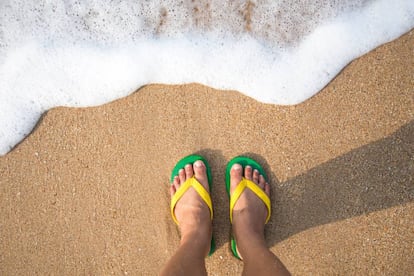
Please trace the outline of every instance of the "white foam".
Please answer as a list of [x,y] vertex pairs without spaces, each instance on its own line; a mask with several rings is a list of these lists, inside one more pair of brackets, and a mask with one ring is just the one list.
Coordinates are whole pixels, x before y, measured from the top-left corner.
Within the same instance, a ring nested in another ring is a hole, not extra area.
[[[293,5],[288,1],[269,1],[248,7],[245,1],[212,1],[210,6],[196,6],[191,2],[170,1],[168,6],[156,1],[139,3],[124,1],[115,4],[110,1],[88,2],[56,1],[46,4],[22,0],[0,2],[0,154],[5,154],[30,132],[43,112],[55,106],[90,106],[102,104],[127,95],[143,85],[154,82],[174,84],[198,82],[220,89],[234,89],[263,102],[277,104],[297,104],[311,97],[327,84],[347,63],[377,46],[396,38],[414,27],[414,0],[340,1],[331,3],[332,9],[327,9],[324,1],[317,1],[311,6],[305,3]],[[275,22],[272,15],[281,20]],[[348,2],[347,7],[340,2]],[[246,11],[250,17],[250,22],[246,16]]]

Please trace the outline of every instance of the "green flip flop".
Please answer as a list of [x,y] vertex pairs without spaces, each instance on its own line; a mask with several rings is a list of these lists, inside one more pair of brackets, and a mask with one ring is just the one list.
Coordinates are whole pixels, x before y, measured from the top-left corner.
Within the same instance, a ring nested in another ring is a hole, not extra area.
[[[176,218],[174,211],[176,204],[189,188],[193,187],[207,205],[209,207],[211,220],[213,219],[213,213],[212,202],[210,194],[206,190],[197,180],[194,176],[185,181],[176,192],[173,196],[171,200],[170,208],[172,217],[174,221],[177,225],[179,224]],[[207,177],[210,191],[211,192],[212,188],[212,184],[211,170],[206,160],[202,156],[198,155],[190,155],[183,158],[177,163],[172,171],[170,179],[170,183],[173,183],[174,177],[178,175],[179,170],[184,168],[188,164],[193,164],[197,161],[200,160],[205,164],[206,168]],[[213,236],[211,240],[211,245],[210,249],[209,256],[215,251],[215,241]]]
[[[244,156],[239,156],[234,158],[227,164],[226,171],[226,188],[230,201],[230,220],[232,224],[233,213],[233,209],[236,203],[240,196],[247,187],[260,198],[264,203],[268,210],[268,214],[265,223],[269,221],[271,214],[271,202],[269,198],[265,192],[257,185],[253,182],[242,177],[242,179],[233,193],[230,196],[230,172],[233,165],[237,163],[241,165],[244,169],[247,165],[251,166],[253,170],[257,169],[259,172],[265,179],[267,181],[266,175],[261,165],[254,160],[248,157]],[[232,234],[231,241],[231,248],[233,255],[239,259],[242,259],[237,252],[237,248],[236,241]]]

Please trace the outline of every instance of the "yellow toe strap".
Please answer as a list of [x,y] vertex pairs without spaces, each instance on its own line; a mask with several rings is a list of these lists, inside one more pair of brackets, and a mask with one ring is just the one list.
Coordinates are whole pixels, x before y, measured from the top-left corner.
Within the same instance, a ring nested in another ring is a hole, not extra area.
[[199,183],[197,179],[193,176],[185,181],[176,192],[173,196],[171,200],[170,208],[171,210],[171,215],[174,221],[177,225],[179,224],[175,215],[174,210],[177,203],[180,199],[190,187],[193,187],[207,205],[209,207],[211,220],[213,217],[212,201],[210,195],[206,190],[203,185]]
[[267,195],[258,185],[251,181],[246,179],[243,177],[241,181],[237,186],[235,190],[231,195],[230,200],[230,220],[232,223],[232,219],[233,209],[237,201],[245,189],[248,188],[260,198],[264,203],[267,208],[268,212],[267,217],[265,222],[266,224],[269,220],[271,215],[271,203],[269,198]]

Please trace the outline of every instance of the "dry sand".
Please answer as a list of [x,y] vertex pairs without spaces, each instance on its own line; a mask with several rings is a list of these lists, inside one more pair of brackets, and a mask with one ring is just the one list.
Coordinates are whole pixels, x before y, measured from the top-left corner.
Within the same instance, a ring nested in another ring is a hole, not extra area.
[[203,154],[212,166],[214,186],[212,197],[215,210],[214,231],[218,249],[206,262],[210,275],[233,275],[242,272],[242,263],[232,257],[229,247],[228,199],[225,191],[224,174],[226,164],[234,155],[245,154],[257,158],[271,177],[273,215],[266,229],[268,245],[295,275],[355,274],[364,275],[408,275],[414,272],[414,30],[397,40],[382,46],[350,64],[329,85],[313,98],[300,105],[287,107],[262,104],[235,91],[220,91],[196,84],[174,86],[148,85],[130,96],[103,106],[83,109],[57,108],[47,112],[31,135],[6,156],[0,158],[0,275],[109,275],[156,275],[178,245],[179,235],[169,213],[168,181],[172,168],[181,157],[193,153]]

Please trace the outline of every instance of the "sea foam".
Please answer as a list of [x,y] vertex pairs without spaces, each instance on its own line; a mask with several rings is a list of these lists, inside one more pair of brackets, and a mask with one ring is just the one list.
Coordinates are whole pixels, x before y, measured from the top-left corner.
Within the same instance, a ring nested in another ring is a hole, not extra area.
[[44,2],[20,0],[0,2],[0,154],[5,154],[31,131],[43,112],[55,106],[92,106],[102,104],[127,95],[146,84],[153,83],[179,84],[197,82],[220,89],[235,89],[262,102],[287,105],[300,103],[317,93],[349,62],[379,45],[394,39],[413,28],[414,24],[414,0],[392,0],[308,1],[111,1],[71,1],[67,0]]

